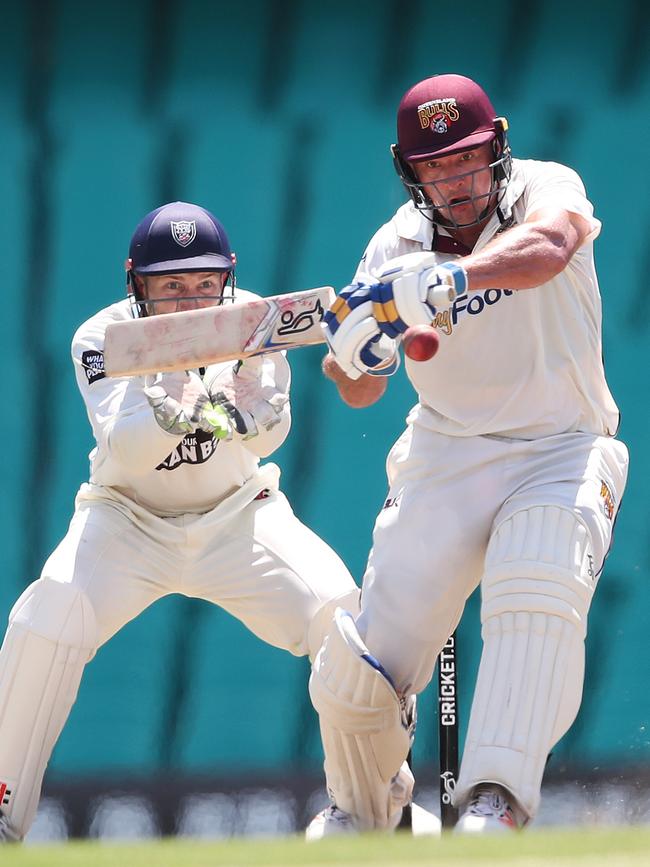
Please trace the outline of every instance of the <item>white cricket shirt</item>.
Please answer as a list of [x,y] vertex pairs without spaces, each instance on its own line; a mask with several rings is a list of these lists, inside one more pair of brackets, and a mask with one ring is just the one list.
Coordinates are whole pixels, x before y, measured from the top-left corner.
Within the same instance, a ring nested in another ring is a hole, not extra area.
[[[216,440],[211,434],[200,431],[183,437],[165,432],[159,426],[144,392],[144,377],[105,377],[103,358],[104,335],[108,322],[132,319],[129,300],[125,299],[102,310],[79,327],[72,341],[72,354],[77,380],[97,444],[90,455],[90,484],[104,489],[107,497],[115,490],[118,500],[125,497],[138,503],[157,515],[170,516],[188,512],[201,513],[208,511],[237,491],[250,480],[254,488],[260,459],[278,448],[285,439],[290,427],[289,403],[284,408],[282,421],[268,432],[262,429],[259,435],[245,442],[236,436],[229,442]],[[290,368],[283,353],[278,352],[264,356],[264,381],[276,383],[278,392],[289,393]],[[260,297],[237,288],[235,304]],[[206,381],[216,369],[233,368],[234,362],[208,367]],[[259,477],[278,479],[277,467]]]
[[[405,361],[408,375],[418,393],[419,401],[408,419],[443,434],[463,436],[498,435],[529,439],[578,430],[599,435],[614,435],[618,425],[618,411],[607,385],[603,369],[601,339],[601,303],[593,256],[593,240],[601,230],[579,176],[571,169],[556,163],[513,159],[513,172],[501,208],[506,220],[512,218],[515,226],[542,207],[555,206],[580,215],[591,223],[592,232],[561,274],[536,288],[518,291],[490,289],[459,295],[449,311],[440,312],[434,323],[440,336],[440,349],[430,362]],[[375,271],[388,259],[407,253],[431,249],[432,225],[409,201],[373,236],[353,280],[367,283],[376,281]],[[479,251],[502,226],[495,213],[483,230],[474,250]],[[461,254],[437,253],[439,263],[456,260]]]

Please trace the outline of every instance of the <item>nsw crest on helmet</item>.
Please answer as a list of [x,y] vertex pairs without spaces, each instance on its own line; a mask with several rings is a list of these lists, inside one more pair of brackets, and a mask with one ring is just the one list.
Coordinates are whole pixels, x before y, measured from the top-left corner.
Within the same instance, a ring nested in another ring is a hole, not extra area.
[[176,243],[185,248],[193,242],[196,236],[196,221],[170,221],[172,237]]

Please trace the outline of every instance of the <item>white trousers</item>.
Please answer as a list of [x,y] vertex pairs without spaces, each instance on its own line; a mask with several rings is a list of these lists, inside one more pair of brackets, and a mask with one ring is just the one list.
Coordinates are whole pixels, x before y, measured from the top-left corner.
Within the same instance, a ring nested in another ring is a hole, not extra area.
[[[431,679],[438,654],[460,620],[466,600],[480,583],[488,544],[494,529],[517,511],[537,506],[560,505],[578,513],[590,531],[594,552],[594,571],[598,577],[610,545],[614,519],[626,483],[628,451],[621,441],[579,433],[565,434],[532,441],[480,437],[449,437],[418,427],[409,427],[392,448],[387,461],[389,492],[374,528],[372,548],[362,585],[361,612],[357,626],[370,651],[383,663],[400,691],[421,692]],[[601,489],[604,481],[613,499],[611,518]]]
[[264,641],[297,655],[314,654],[320,645],[318,637],[310,644],[309,628],[316,613],[327,602],[344,598],[354,607],[355,583],[339,556],[296,517],[282,492],[271,489],[265,498],[252,500],[239,511],[220,507],[201,515],[186,514],[180,517],[159,518],[136,504],[91,498],[79,500],[68,533],[43,566],[42,579],[72,584],[84,592],[92,606],[97,624],[97,648],[151,604],[165,595],[176,593],[211,601],[233,615]]
[[480,782],[498,783],[508,788],[527,819],[538,810],[543,771],[548,753],[571,725],[580,705],[584,676],[584,642],[589,608],[611,540],[613,525],[625,485],[628,459],[626,447],[618,441],[574,432],[529,442],[492,438],[450,438],[415,426],[408,429],[391,451],[388,461],[390,492],[375,525],[374,542],[363,584],[358,630],[371,653],[380,660],[401,693],[420,692],[430,681],[438,654],[459,621],[467,598],[481,581],[482,599],[481,613],[483,648],[454,802],[462,806]]
[[45,767],[76,697],[84,666],[103,643],[157,599],[174,592],[207,600],[227,610],[264,641],[297,655],[316,655],[338,604],[357,612],[358,589],[339,556],[296,518],[284,496],[277,489],[277,469],[268,464],[253,480],[208,514],[158,517],[118,494],[93,486],[82,487],[67,535],[48,559],[39,578],[25,590],[13,608],[0,656],[0,808],[18,839],[26,835],[36,811]]

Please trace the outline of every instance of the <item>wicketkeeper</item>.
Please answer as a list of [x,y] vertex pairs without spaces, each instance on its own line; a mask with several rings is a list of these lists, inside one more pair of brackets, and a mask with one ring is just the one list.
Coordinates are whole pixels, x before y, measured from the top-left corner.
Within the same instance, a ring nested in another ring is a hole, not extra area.
[[407,91],[399,105],[393,162],[410,198],[370,241],[353,280],[326,316],[331,352],[323,366],[348,404],[361,407],[379,398],[399,360],[396,347],[409,326],[431,325],[439,331],[440,349],[430,361],[405,363],[419,398],[387,460],[389,493],[375,524],[373,546],[363,581],[361,615],[356,619],[339,610],[313,667],[310,689],[327,749],[325,768],[333,805],[315,819],[307,833],[313,837],[337,831],[392,827],[398,820],[388,784],[408,753],[404,713],[410,694],[422,691],[431,678],[437,656],[458,623],[468,596],[480,584],[483,647],[455,799],[461,813],[457,829],[466,832],[519,828],[536,816],[547,755],[573,722],[581,702],[588,612],[609,546],[627,475],[628,449],[615,438],[619,415],[605,380],[601,350],[601,304],[592,248],[601,228],[576,172],[555,162],[512,159],[505,118],[498,117],[486,94],[473,80],[446,73],[419,82]]
[[274,463],[259,464],[282,444],[290,428],[289,390],[290,374],[284,352],[187,372],[116,378],[105,377],[103,366],[103,337],[109,322],[224,304],[239,304],[258,297],[235,286],[233,258],[224,228],[212,214],[197,205],[175,202],[148,213],[133,234],[127,264],[129,297],[102,310],[78,329],[71,347],[78,384],[96,440],[88,483],[81,485],[69,531],[45,564],[40,578],[29,586],[14,605],[0,655],[0,785],[4,794],[0,817],[0,840],[19,841],[27,833],[36,812],[46,765],[76,697],[84,667],[101,645],[158,598],[173,593],[210,600],[232,614],[264,641],[298,655],[316,655],[337,604],[357,608],[358,590],[339,556],[296,518],[278,486],[280,471]]

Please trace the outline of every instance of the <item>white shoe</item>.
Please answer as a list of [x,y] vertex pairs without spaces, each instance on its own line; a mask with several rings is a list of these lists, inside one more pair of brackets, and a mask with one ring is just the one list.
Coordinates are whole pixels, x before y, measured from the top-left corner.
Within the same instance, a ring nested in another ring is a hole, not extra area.
[[5,843],[15,843],[20,842],[20,837],[14,830],[5,816],[0,812],[0,844]]
[[435,814],[412,802],[411,809],[411,828],[413,836],[439,836],[441,833],[441,824],[440,820]]
[[309,842],[322,839],[323,837],[357,832],[352,816],[334,805],[330,805],[315,816],[308,825],[305,831],[305,839]]
[[519,829],[524,825],[524,818],[520,811],[507,800],[509,796],[506,790],[496,785],[483,785],[475,788],[472,796],[454,828],[454,834],[503,833]]
[[[317,814],[308,826],[305,832],[305,837],[307,841],[319,840],[326,836],[355,833],[359,833],[352,816],[335,806],[331,805]],[[440,835],[441,829],[440,821],[436,815],[413,803],[411,807],[411,823],[410,830],[414,836]]]

